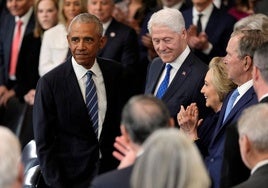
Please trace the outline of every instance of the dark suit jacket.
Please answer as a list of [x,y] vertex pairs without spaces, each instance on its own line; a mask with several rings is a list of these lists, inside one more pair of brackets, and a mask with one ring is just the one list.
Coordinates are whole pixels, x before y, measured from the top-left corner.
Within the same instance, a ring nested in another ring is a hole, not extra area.
[[[53,187],[61,188],[84,188],[89,186],[91,180],[96,174],[100,162],[100,171],[103,172],[116,168],[118,162],[112,155],[114,140],[116,136],[120,134],[120,118],[123,95],[125,89],[121,87],[122,75],[123,67],[119,64],[99,58],[97,60],[103,75],[106,92],[107,102],[107,109],[100,138],[98,141],[91,125],[86,106],[75,74],[69,57],[66,62],[40,78],[37,86],[33,114],[34,132],[37,148],[38,157],[46,183]],[[99,160],[99,149],[103,157]]]
[[[199,117],[203,117],[207,116],[209,110],[205,106],[205,99],[203,95],[202,95],[200,91],[204,83],[204,78],[207,71],[207,66],[199,59],[192,53],[190,52],[173,79],[168,88],[162,99],[167,106],[169,110],[172,117],[176,118],[177,114],[180,110],[180,105],[186,107],[192,103],[196,102],[201,116]],[[156,58],[150,65],[147,76],[145,94],[153,94],[161,74],[165,67],[165,65],[160,58]]]
[[[8,80],[8,74],[10,61],[11,47],[13,38],[13,34],[15,26],[15,18],[11,14],[7,14],[4,21],[3,26],[5,26],[0,28],[0,85],[5,85],[6,87]],[[32,33],[35,24],[34,13],[32,13],[32,14],[26,28],[22,42],[21,47],[25,46],[24,45],[24,39],[28,34]]]
[[104,48],[100,51],[99,56],[104,58],[108,58],[119,62],[125,67],[129,66],[133,66],[137,64],[139,60],[139,55],[138,46],[137,35],[134,29],[131,28],[113,19],[106,31],[105,35],[107,38],[107,42]]
[[[254,91],[253,87],[251,87],[240,99],[235,105],[226,119],[224,123],[222,123],[229,98],[231,96],[232,92],[227,96],[223,103],[219,117],[212,140],[209,147],[209,155],[206,157],[205,162],[210,174],[213,183],[213,187],[216,188],[220,187],[221,171],[223,163],[226,168],[231,167],[229,164],[226,164],[226,160],[223,160],[223,155],[225,142],[226,130],[227,127],[236,122],[239,117],[244,109],[252,105],[257,103],[257,97]],[[234,143],[230,143],[227,145],[231,145]],[[236,173],[235,176],[237,175]]]
[[[221,188],[228,188],[235,185],[247,180],[250,175],[250,171],[245,165],[241,157],[238,139],[239,139],[239,136],[237,128],[237,122],[236,122],[226,128],[226,137],[224,149],[224,159],[222,168],[221,181]],[[263,103],[268,102],[268,97],[261,99],[260,103]]]
[[96,177],[92,182],[90,187],[93,188],[130,188],[130,181],[133,168],[133,165],[130,166],[122,169],[116,170],[111,171]]
[[251,188],[255,187],[260,188],[267,188],[268,184],[268,177],[267,179],[268,173],[268,164],[265,165],[260,167],[250,176],[248,180],[232,188]]
[[[213,47],[211,51],[208,55],[199,50],[194,50],[194,53],[201,59],[208,64],[211,59],[212,58],[216,56],[225,56],[226,52],[226,47],[229,40],[231,34],[233,30],[233,26],[235,22],[235,19],[233,18],[224,11],[222,11],[218,9],[214,6],[213,10],[208,21],[205,31],[208,37],[208,41],[213,45]],[[189,26],[193,24],[193,9],[191,8],[182,12],[185,20],[185,25],[188,30]]]

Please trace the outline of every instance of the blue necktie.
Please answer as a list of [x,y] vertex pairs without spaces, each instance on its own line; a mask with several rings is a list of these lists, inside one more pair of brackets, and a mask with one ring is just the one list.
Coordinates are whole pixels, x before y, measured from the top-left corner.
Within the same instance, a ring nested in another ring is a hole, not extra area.
[[162,98],[162,97],[165,93],[168,87],[170,75],[170,71],[172,68],[173,67],[169,64],[167,64],[166,67],[166,74],[162,82],[159,87],[158,92],[157,90],[156,97],[160,99]]
[[90,117],[90,118],[94,131],[98,137],[98,100],[97,96],[96,87],[92,78],[93,71],[89,71],[85,74],[87,74],[86,89],[86,105],[88,109],[88,113]]
[[225,121],[233,107],[233,105],[236,99],[239,95],[239,93],[237,89],[236,88],[229,99],[225,112],[223,123]]

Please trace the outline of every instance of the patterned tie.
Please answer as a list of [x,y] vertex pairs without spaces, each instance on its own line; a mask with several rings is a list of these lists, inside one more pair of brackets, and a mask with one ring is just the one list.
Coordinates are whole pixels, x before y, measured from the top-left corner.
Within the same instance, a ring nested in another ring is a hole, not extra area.
[[198,36],[201,31],[202,33],[202,28],[201,17],[204,15],[200,13],[201,14],[198,14],[197,28],[197,34]]
[[17,29],[13,39],[11,53],[10,67],[9,71],[9,75],[10,77],[14,77],[16,72],[17,61],[18,59],[19,49],[21,38],[21,30],[23,23],[21,20],[18,20],[16,24],[16,27]]
[[236,99],[239,95],[239,93],[237,89],[236,88],[229,99],[225,112],[224,118],[223,122],[225,122],[225,121],[233,107],[233,105]]
[[170,75],[170,71],[172,68],[173,67],[169,64],[167,64],[166,67],[166,74],[162,82],[159,87],[158,92],[157,90],[156,97],[160,99],[162,98],[162,97],[165,93],[168,87]]
[[88,113],[90,117],[90,118],[94,131],[98,137],[98,100],[97,96],[96,87],[92,78],[93,71],[89,71],[85,74],[87,74],[86,89],[86,105],[88,109]]

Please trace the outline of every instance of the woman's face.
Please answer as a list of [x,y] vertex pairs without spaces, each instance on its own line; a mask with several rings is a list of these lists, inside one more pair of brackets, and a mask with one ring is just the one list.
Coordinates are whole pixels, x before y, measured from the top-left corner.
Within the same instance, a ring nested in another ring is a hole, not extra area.
[[56,25],[58,21],[58,11],[54,2],[55,1],[49,0],[41,0],[37,7],[37,18],[39,23],[44,30],[46,30]]
[[206,100],[206,106],[211,108],[215,111],[213,112],[218,112],[220,110],[222,103],[223,102],[220,102],[219,96],[214,85],[213,86],[212,79],[213,75],[211,70],[209,70],[206,75],[205,80],[204,86],[202,87],[201,92],[202,93],[203,93]]
[[65,17],[67,22],[69,22],[76,16],[82,12],[82,5],[81,0],[64,0],[63,11],[63,13]]

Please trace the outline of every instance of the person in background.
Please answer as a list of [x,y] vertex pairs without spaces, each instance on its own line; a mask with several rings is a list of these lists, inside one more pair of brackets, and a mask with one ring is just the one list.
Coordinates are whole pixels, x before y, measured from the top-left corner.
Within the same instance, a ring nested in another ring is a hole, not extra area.
[[238,121],[239,143],[241,156],[243,161],[247,167],[251,170],[251,174],[249,178],[245,181],[240,184],[233,187],[234,188],[253,188],[251,187],[263,188],[267,187],[268,181],[267,177],[268,173],[268,138],[267,140],[268,131],[267,127],[268,121],[268,103],[261,103],[263,104],[258,104],[250,107],[244,110],[241,116]]
[[170,128],[172,129],[164,129],[155,131],[145,142],[142,147],[143,151],[134,166],[134,167],[131,179],[131,187],[134,188],[205,188],[210,188],[210,180],[207,172],[205,168],[204,164],[198,151],[194,144],[186,136],[176,129]]
[[105,46],[105,37],[102,36],[103,28],[99,19],[95,16],[87,13],[83,13],[76,16],[69,25],[67,32],[68,43],[72,54],[65,62],[39,79],[37,86],[33,111],[33,121],[34,133],[37,149],[37,154],[41,169],[42,175],[47,186],[58,188],[82,188],[89,187],[90,182],[95,175],[114,169],[118,166],[118,161],[112,156],[114,139],[120,134],[120,114],[125,101],[126,86],[122,84],[126,79],[124,76],[124,69],[121,65],[106,59],[97,58],[98,51]]
[[211,61],[209,65],[209,69],[206,75],[203,86],[201,90],[206,100],[206,106],[212,108],[213,112],[207,118],[203,119],[199,119],[198,109],[195,103],[193,103],[186,108],[182,106],[180,111],[177,116],[178,123],[182,131],[196,143],[204,159],[208,153],[208,147],[212,139],[213,134],[215,130],[216,123],[217,123],[222,105],[225,98],[229,92],[236,88],[236,85],[228,78],[226,70],[226,66],[223,62],[223,57],[214,57]]
[[34,0],[23,0],[19,1],[15,0],[7,0],[6,5],[9,12],[6,14],[2,24],[3,27],[0,28],[0,123],[8,127],[14,131],[16,131],[19,120],[23,107],[19,100],[16,96],[17,80],[17,75],[18,71],[20,50],[24,43],[24,39],[27,35],[33,31],[35,19],[34,20],[33,4]]
[[194,55],[187,44],[187,33],[185,28],[184,19],[179,10],[167,8],[168,9],[162,9],[153,14],[148,24],[149,33],[151,34],[154,47],[159,56],[153,60],[148,69],[146,85],[145,90],[145,94],[153,94],[162,100],[167,106],[172,117],[176,120],[177,114],[180,110],[180,105],[187,106],[195,101],[200,111],[200,117],[205,118],[210,111],[205,105],[205,99],[200,92],[203,85],[203,81],[208,68],[207,65]]
[[254,5],[253,1],[255,0],[236,0],[234,1],[235,3],[233,7],[232,7],[228,10],[228,14],[229,14],[234,17],[237,21],[250,15],[254,14]]
[[3,188],[22,188],[23,182],[23,164],[20,159],[21,155],[21,147],[18,139],[11,130],[5,127],[1,126],[0,127],[0,187]]
[[39,75],[42,76],[60,64],[63,63],[70,54],[68,54],[68,43],[66,39],[67,29],[72,19],[77,15],[81,13],[86,12],[86,7],[84,1],[86,0],[59,0],[59,23],[45,32],[43,37],[40,54],[39,61]]
[[138,95],[131,98],[128,102],[123,109],[122,113],[121,126],[121,136],[120,140],[125,139],[125,145],[121,145],[127,150],[125,151],[120,164],[119,169],[103,174],[95,178],[91,184],[91,188],[96,188],[100,187],[103,188],[108,187],[125,188],[130,187],[130,179],[132,171],[136,158],[139,158],[140,154],[142,150],[142,143],[155,131],[161,128],[169,127],[173,126],[173,121],[170,117],[169,113],[166,107],[162,101],[150,95]]
[[194,6],[182,12],[185,20],[185,24],[187,29],[188,35],[188,44],[197,56],[206,63],[208,64],[213,57],[218,56],[226,56],[225,50],[229,39],[233,29],[233,26],[236,20],[224,11],[219,9],[215,7],[212,0],[192,0]]

